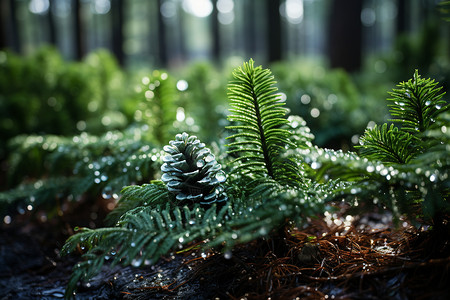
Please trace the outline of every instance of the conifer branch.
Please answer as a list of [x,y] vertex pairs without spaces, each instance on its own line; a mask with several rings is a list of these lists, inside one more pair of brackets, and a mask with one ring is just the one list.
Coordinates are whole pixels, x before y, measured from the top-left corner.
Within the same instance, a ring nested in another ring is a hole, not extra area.
[[239,163],[235,170],[258,178],[268,177],[281,182],[297,182],[301,181],[296,163],[289,163],[289,159],[281,158],[287,148],[295,145],[288,139],[292,134],[285,127],[289,122],[285,117],[287,111],[276,93],[277,90],[273,76],[269,69],[264,69],[260,66],[254,68],[254,61],[250,60],[233,72],[234,81],[230,82],[228,95],[232,114],[228,116],[229,120],[236,123],[226,128],[236,132],[227,138],[235,141],[229,144],[229,153],[238,156],[233,163]]

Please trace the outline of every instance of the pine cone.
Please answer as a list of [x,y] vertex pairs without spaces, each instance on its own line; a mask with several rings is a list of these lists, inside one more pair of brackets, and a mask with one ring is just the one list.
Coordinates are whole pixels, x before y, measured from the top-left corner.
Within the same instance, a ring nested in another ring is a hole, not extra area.
[[166,145],[163,149],[169,154],[163,158],[164,163],[161,168],[163,174],[161,179],[167,186],[169,191],[175,195],[177,200],[182,201],[188,200],[202,204],[211,204],[215,202],[227,201],[227,197],[221,184],[226,180],[225,174],[221,169],[221,165],[216,161],[214,156],[208,148],[195,136],[190,136],[185,132],[182,134],[177,134],[174,140],[169,142],[170,145]]

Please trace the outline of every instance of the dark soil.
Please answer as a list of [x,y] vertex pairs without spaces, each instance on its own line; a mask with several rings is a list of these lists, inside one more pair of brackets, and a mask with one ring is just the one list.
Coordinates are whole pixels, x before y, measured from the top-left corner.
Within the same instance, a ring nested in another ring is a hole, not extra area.
[[[438,237],[433,230],[418,230],[406,225],[394,231],[388,215],[372,213],[353,220],[351,226],[339,226],[322,221],[313,221],[308,228],[300,229],[292,228],[286,229],[282,237],[257,241],[237,248],[231,253],[224,254],[211,251],[206,253],[197,252],[175,253],[162,258],[158,264],[139,268],[129,267],[102,268],[102,272],[89,282],[80,284],[75,299],[396,299],[450,299],[449,269],[450,265],[449,232],[440,232]],[[25,215],[13,218],[13,222],[8,225],[3,224],[0,233],[0,300],[15,299],[62,299],[73,267],[79,260],[79,256],[60,257],[60,249],[75,226],[99,227],[107,211],[100,205],[81,205],[44,223],[34,216]]]

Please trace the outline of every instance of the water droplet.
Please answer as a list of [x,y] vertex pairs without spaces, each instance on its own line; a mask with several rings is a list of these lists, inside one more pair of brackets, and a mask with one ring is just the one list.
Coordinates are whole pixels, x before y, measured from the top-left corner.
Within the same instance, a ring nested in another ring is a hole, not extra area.
[[215,176],[217,181],[220,182],[220,183],[225,182],[226,178],[225,174],[226,173],[220,172],[215,175],[217,176]]
[[131,263],[132,266],[137,267],[141,266],[142,262],[142,259],[133,259]]
[[188,82],[185,80],[182,79],[177,82],[176,86],[179,91],[184,91],[188,89]]
[[266,235],[267,233],[267,228],[265,227],[261,227],[259,231],[260,234],[262,235]]
[[181,237],[177,240],[181,243],[185,242],[184,241],[184,238],[182,237]]
[[9,224],[11,223],[12,219],[9,215],[6,215],[3,220],[4,223],[8,225]]
[[371,172],[375,171],[375,167],[371,165],[370,165],[366,167],[366,171],[370,173]]
[[25,209],[24,208],[19,206],[18,208],[17,206],[17,210],[19,214],[23,215],[25,213]]
[[216,159],[215,158],[213,154],[208,154],[204,159],[207,163],[212,161]]
[[54,298],[64,298],[64,288],[53,288],[48,290],[42,291],[42,296],[47,296],[43,298],[45,298],[49,297]]
[[317,169],[321,167],[321,163],[315,161],[311,164],[311,168],[313,169]]
[[224,258],[227,259],[231,259],[232,257],[232,252],[228,250],[228,252],[227,250],[224,254]]

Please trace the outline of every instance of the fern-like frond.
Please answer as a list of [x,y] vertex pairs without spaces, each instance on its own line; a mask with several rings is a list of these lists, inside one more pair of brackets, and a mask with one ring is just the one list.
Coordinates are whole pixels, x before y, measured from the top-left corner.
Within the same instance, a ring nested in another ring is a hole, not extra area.
[[393,103],[389,104],[391,115],[395,118],[391,121],[401,124],[402,129],[412,134],[423,132],[435,122],[437,115],[449,108],[448,104],[442,98],[445,93],[440,93],[443,87],[437,87],[438,83],[430,79],[424,79],[419,75],[416,69],[413,78],[406,82],[402,82],[398,85],[399,89],[394,89],[389,93],[392,98],[387,99]]
[[151,182],[151,184],[135,185],[125,187],[121,192],[122,196],[119,201],[117,207],[108,215],[106,219],[109,223],[113,223],[117,222],[122,215],[129,211],[138,207],[143,206],[155,207],[159,205],[164,205],[170,201],[169,193],[167,188],[165,184],[161,181],[155,181],[157,180]]
[[31,183],[22,184],[13,189],[6,191],[0,193],[0,216],[11,213],[13,209],[22,214],[28,211],[45,208],[49,215],[56,215],[57,211],[54,210],[58,208],[55,204],[56,199],[62,199],[70,194],[75,199],[82,194],[89,188],[88,179],[75,177],[51,177]]
[[[86,192],[101,194],[106,200],[112,197],[117,198],[120,190],[127,185],[153,179],[160,168],[160,158],[163,152],[140,140],[135,139],[143,134],[139,128],[130,129],[124,133],[116,132],[108,132],[101,136],[95,136],[84,133],[73,137],[41,136],[26,136],[18,137],[11,142],[11,147],[14,151],[10,159],[11,165],[10,176],[23,179],[26,175],[28,180],[31,184],[22,184],[9,191],[0,193],[0,207],[12,206],[24,200],[25,196],[35,199],[34,203],[28,203],[36,208],[46,205],[55,207],[55,198],[67,195],[71,200]],[[24,173],[26,164],[36,172]]]
[[277,181],[294,182],[301,181],[295,164],[287,163],[281,158],[286,149],[294,144],[289,139],[292,134],[285,126],[290,123],[285,117],[287,111],[277,92],[273,75],[269,69],[264,69],[260,66],[254,68],[254,61],[251,60],[233,71],[234,81],[229,82],[228,93],[231,114],[227,118],[234,124],[226,127],[236,133],[227,138],[234,141],[229,144],[229,154],[238,155],[234,162],[238,164],[236,171],[253,175],[254,178],[269,176]]
[[129,211],[122,216],[116,226],[92,230],[84,228],[78,233],[68,239],[62,250],[62,254],[66,255],[75,251],[79,247],[87,252],[83,255],[84,261],[75,266],[70,280],[66,290],[66,297],[70,298],[76,287],[77,282],[81,280],[87,280],[99,272],[103,264],[107,262],[113,266],[118,264],[138,266],[155,263],[160,257],[176,247],[181,247],[200,237],[215,236],[222,230],[222,222],[229,209],[226,205],[218,212],[215,204],[206,210],[198,205],[191,208],[174,206],[168,204],[163,207],[159,206],[155,208],[142,206]]
[[360,153],[362,156],[381,161],[385,163],[407,163],[416,155],[420,152],[421,148],[417,144],[417,139],[412,135],[410,133],[401,131],[392,124],[388,128],[388,124],[383,124],[381,127],[376,125],[371,129],[366,130],[363,137],[360,140],[361,145],[360,149]]

